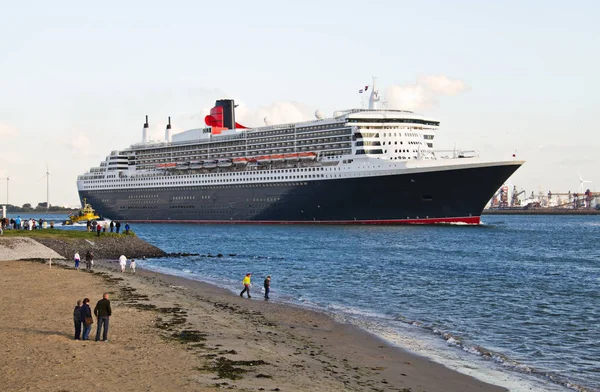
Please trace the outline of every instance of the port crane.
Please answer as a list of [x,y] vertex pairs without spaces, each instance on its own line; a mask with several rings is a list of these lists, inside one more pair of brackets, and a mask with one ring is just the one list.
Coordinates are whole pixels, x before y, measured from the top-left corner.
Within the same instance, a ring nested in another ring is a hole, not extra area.
[[511,207],[521,206],[521,202],[519,198],[520,195],[525,194],[525,190],[517,191],[517,187],[515,186],[514,185],[511,200]]
[[[582,193],[571,193],[570,191],[566,193],[559,193],[561,192],[554,193],[550,191],[548,193],[548,200],[551,200],[552,197],[558,197],[559,203],[555,207],[564,208],[590,208],[592,200],[598,196],[591,192],[589,189]],[[560,196],[568,198],[566,202],[560,202]]]

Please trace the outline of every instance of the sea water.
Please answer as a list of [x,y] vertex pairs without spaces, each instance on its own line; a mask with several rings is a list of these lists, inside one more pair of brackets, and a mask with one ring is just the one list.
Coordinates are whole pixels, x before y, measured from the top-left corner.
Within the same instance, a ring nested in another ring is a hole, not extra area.
[[253,299],[260,300],[262,283],[265,275],[271,275],[271,299],[308,307],[329,313],[339,321],[353,323],[395,344],[491,383],[505,386],[514,391],[600,391],[600,216],[484,216],[481,226],[358,226],[135,224],[131,227],[140,237],[168,252],[198,253],[198,256],[172,257],[139,261],[138,266],[207,282],[238,292],[245,273],[253,273]]

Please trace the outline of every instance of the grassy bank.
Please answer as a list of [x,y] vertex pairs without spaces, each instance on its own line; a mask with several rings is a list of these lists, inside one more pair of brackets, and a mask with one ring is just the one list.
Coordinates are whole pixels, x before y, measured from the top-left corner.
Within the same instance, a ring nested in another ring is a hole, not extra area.
[[[99,238],[96,232],[88,232],[84,230],[64,230],[55,228],[55,229],[20,230],[4,230],[4,237],[26,237],[36,239],[48,238],[49,239],[70,239],[93,238]],[[114,238],[131,237],[135,237],[135,233],[130,230],[128,235],[121,233],[120,234],[107,232],[101,232],[99,237],[110,237]]]

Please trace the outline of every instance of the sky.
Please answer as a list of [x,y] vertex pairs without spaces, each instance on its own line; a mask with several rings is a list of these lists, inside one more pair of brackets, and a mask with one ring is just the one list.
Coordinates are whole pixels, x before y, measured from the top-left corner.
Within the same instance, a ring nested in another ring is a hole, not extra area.
[[435,140],[437,149],[478,149],[482,160],[524,159],[527,163],[508,181],[528,193],[577,191],[582,177],[590,189],[600,191],[600,127],[594,118],[600,106],[600,23],[600,3],[592,1],[382,1],[230,1],[224,2],[172,1],[106,1],[94,4],[71,1],[0,1],[3,16],[0,31],[0,202],[5,204],[7,183],[10,205],[46,202],[46,166],[50,174],[50,205],[79,205],[75,179],[111,152],[141,141],[144,116],[149,114],[152,139],[163,138],[167,116],[171,116],[174,133],[204,125],[203,118],[216,99],[233,97],[238,104],[237,121],[248,126],[261,126],[265,116],[273,123],[311,119],[317,108],[330,117],[335,110],[361,107],[359,89],[371,84],[373,75],[388,107],[411,109],[442,122]]

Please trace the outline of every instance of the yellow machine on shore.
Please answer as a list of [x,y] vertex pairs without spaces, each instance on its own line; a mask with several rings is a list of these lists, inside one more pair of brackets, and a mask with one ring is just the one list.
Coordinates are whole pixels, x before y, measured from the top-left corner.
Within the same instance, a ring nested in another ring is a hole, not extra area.
[[89,221],[96,220],[100,218],[95,212],[91,205],[87,203],[85,197],[83,200],[83,206],[76,215],[69,215],[69,219],[63,223],[66,225],[70,225],[76,223]]

